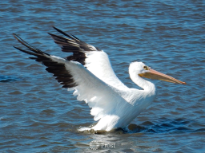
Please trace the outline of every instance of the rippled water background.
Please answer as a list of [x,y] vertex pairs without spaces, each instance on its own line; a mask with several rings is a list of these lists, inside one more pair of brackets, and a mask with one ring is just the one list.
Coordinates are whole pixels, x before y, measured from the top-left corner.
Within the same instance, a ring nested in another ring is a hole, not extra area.
[[[205,70],[205,2],[200,0],[193,0],[175,1],[163,0],[127,1],[123,0],[115,1],[111,0],[105,1],[84,0],[86,1],[44,0],[22,1],[9,0],[0,2],[0,44],[1,48],[0,57],[0,152],[92,152],[106,152],[189,152],[200,153],[205,151]],[[83,40],[104,50],[109,54],[114,69],[121,80],[130,87],[137,87],[130,80],[127,72],[129,63],[134,60],[140,60],[153,68],[186,82],[186,86],[157,81],[158,95],[152,105],[131,123],[135,125],[130,133],[117,132],[105,134],[79,133],[77,129],[81,126],[88,126],[94,123],[93,118],[89,113],[90,109],[84,102],[80,102],[57,83],[52,76],[45,71],[45,67],[27,58],[28,56],[16,50],[12,46],[20,46],[11,34],[16,33],[38,48],[51,54],[67,57],[67,53],[63,53],[46,32],[56,33],[52,28],[53,25],[77,36]]]

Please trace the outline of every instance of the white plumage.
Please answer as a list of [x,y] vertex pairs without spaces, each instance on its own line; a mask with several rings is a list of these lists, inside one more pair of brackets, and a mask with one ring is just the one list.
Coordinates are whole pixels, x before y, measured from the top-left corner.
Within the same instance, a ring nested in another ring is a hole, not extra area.
[[185,84],[185,82],[182,82],[171,77],[158,72],[148,67],[143,62],[132,62],[129,67],[129,74],[132,81],[143,89],[141,90],[129,88],[122,83],[114,73],[107,55],[104,51],[100,50],[95,47],[84,42],[72,35],[69,35],[54,27],[59,32],[68,37],[68,38],[50,34],[56,43],[59,44],[64,52],[71,52],[74,54],[66,58],[66,59],[50,55],[30,46],[18,36],[14,35],[17,40],[28,48],[29,51],[14,47],[28,54],[36,56],[31,58],[44,64],[47,68],[47,72],[53,73],[56,78],[63,86],[69,90],[74,90],[74,95],[77,96],[77,100],[86,102],[91,109],[90,114],[94,116],[94,120],[98,121],[96,125],[90,128],[85,128],[80,130],[90,129],[110,131],[110,130],[118,128],[124,128],[152,102],[155,96],[156,89],[154,84],[142,78],[143,77],[157,79],[174,83]]

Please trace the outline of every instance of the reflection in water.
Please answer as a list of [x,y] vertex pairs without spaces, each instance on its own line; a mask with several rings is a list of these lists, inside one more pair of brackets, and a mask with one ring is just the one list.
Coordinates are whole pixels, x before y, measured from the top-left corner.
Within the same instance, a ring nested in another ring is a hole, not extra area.
[[205,129],[201,128],[202,129],[198,129],[195,127],[191,127],[194,121],[185,119],[180,119],[182,118],[171,120],[172,119],[162,118],[160,120],[155,123],[147,121],[142,123],[143,124],[137,125],[133,124],[129,125],[128,130],[127,132],[130,133],[181,133],[198,132],[200,130],[205,130]]
[[[101,131],[97,132],[91,131],[83,131],[84,134],[88,134],[88,135],[91,139],[88,143],[84,149],[86,151],[109,151],[107,150],[116,151],[120,149],[121,149],[126,152],[135,152],[136,150],[141,151],[146,151],[144,150],[151,151],[162,151],[160,148],[159,150],[160,144],[157,143],[153,141],[152,137],[154,136],[158,137],[160,133],[161,134],[165,135],[165,139],[166,139],[166,135],[175,134],[177,138],[178,137],[180,137],[182,133],[183,134],[205,132],[205,128],[197,128],[192,126],[193,124],[195,125],[199,124],[194,121],[180,118],[176,119],[175,119],[162,118],[155,122],[152,122],[146,121],[138,125],[134,124],[130,124],[127,129],[119,129],[109,132]],[[128,140],[123,138],[132,137],[133,133],[136,138],[135,140],[131,140],[127,141]],[[125,148],[130,148],[128,149],[123,149]],[[155,134],[157,135],[152,135]]]
[[117,134],[121,134],[140,133],[186,133],[193,132],[204,131],[205,133],[205,128],[199,128],[191,126],[193,125],[197,125],[197,123],[191,120],[179,118],[180,119],[172,119],[162,118],[155,122],[146,121],[138,125],[136,124],[131,124],[126,128],[124,129],[120,128],[113,130],[109,132],[103,131],[94,131],[94,130],[82,131],[82,133],[89,134],[110,134],[108,133]]

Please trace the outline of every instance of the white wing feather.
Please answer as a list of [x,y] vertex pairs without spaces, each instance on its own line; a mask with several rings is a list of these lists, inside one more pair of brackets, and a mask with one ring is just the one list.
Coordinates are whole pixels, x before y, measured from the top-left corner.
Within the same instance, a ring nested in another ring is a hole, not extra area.
[[85,62],[85,67],[97,77],[106,83],[115,88],[119,90],[125,90],[129,88],[123,84],[116,75],[113,70],[108,56],[104,51],[93,51],[91,52],[85,52],[86,57]]
[[126,90],[129,88],[123,84],[118,78],[115,74],[113,70],[108,56],[104,51],[100,50],[94,46],[86,43],[82,41],[76,37],[72,35],[67,34],[59,29],[58,29],[54,27],[57,31],[66,36],[66,38],[58,35],[50,34],[51,36],[57,44],[61,46],[63,52],[72,52],[73,54],[74,55],[68,57],[68,60],[77,61],[83,65],[91,72],[97,77],[106,83],[115,88],[119,90]]
[[91,111],[91,115],[95,116],[94,117],[95,122],[96,121],[109,114],[111,115],[115,113],[115,109],[120,105],[123,106],[128,104],[118,93],[113,90],[113,88],[98,78],[89,71],[83,66],[79,63],[74,61],[66,61],[65,59],[54,56],[51,56],[53,61],[57,61],[56,62],[65,64],[66,68],[73,77],[74,80],[78,85],[72,89],[76,90],[74,91],[74,95],[77,95],[77,100],[81,101],[83,100],[92,108]]

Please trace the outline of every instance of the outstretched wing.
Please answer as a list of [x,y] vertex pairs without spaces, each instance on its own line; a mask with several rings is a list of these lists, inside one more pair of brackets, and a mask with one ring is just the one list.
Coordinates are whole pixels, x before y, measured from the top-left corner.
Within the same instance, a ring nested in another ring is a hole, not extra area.
[[97,77],[106,83],[118,89],[118,90],[123,89],[121,90],[128,89],[118,78],[115,74],[113,70],[107,54],[103,51],[93,46],[82,41],[73,35],[66,34],[66,33],[54,27],[57,31],[66,36],[66,38],[61,36],[56,35],[49,33],[54,40],[56,44],[60,45],[63,52],[70,52],[74,54],[72,55],[67,57],[67,60],[77,61],[79,62]]
[[64,88],[71,90],[75,90],[74,95],[78,95],[77,100],[84,100],[92,108],[91,113],[96,121],[106,115],[115,113],[115,109],[119,106],[129,105],[124,99],[109,86],[106,83],[99,79],[84,67],[83,65],[76,61],[72,61],[45,53],[40,50],[35,48],[31,46],[14,33],[14,37],[22,44],[28,48],[28,51],[17,47],[14,47],[19,50],[28,54],[33,55],[30,58],[40,62],[47,67],[46,70],[54,75],[58,82],[62,84]]

